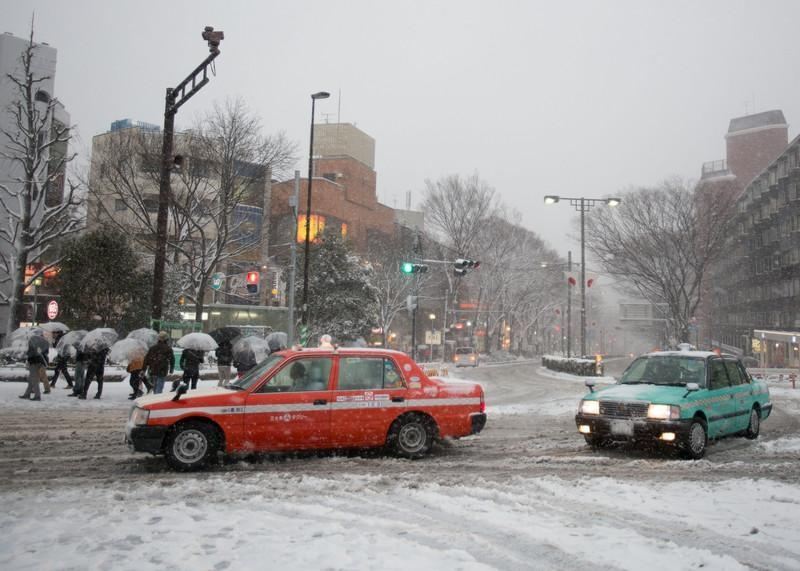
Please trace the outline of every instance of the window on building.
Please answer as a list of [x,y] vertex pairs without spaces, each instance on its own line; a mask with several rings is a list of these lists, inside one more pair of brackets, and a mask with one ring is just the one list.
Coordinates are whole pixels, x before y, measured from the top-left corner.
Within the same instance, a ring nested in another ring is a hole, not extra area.
[[157,213],[159,204],[159,198],[157,194],[152,194],[144,197],[142,201],[146,211],[150,213]]
[[127,210],[128,209],[127,205],[125,201],[121,199],[115,199],[115,205],[114,210],[118,212]]
[[341,236],[342,238],[346,238],[348,233],[348,227],[347,223],[342,223],[341,228]]
[[[313,241],[319,237],[324,230],[326,220],[324,216],[312,214],[310,218],[309,239]],[[297,234],[297,242],[304,242],[306,234],[306,216],[303,214],[298,215]]]
[[337,177],[337,173],[324,173],[321,177],[330,181],[335,182]]
[[151,173],[159,173],[161,165],[160,157],[157,155],[149,153],[141,154],[140,161],[140,172]]

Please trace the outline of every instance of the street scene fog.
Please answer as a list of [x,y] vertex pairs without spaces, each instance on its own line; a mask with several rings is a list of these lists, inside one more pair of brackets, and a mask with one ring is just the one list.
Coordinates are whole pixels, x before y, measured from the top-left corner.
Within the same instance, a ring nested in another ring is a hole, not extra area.
[[569,2],[489,3],[249,2],[14,2],[0,0],[5,26],[0,32],[0,501],[0,567],[11,569],[258,569],[268,562],[285,569],[643,569],[799,569],[800,470],[800,138],[792,125],[799,112],[800,79],[790,71],[799,6],[784,0],[750,3]]

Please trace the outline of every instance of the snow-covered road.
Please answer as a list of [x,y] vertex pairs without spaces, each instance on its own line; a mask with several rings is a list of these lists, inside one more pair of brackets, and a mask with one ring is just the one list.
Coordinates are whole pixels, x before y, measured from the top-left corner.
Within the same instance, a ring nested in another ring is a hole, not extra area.
[[576,434],[572,417],[583,387],[579,380],[544,372],[531,364],[453,371],[460,377],[478,380],[486,387],[490,420],[483,434],[439,447],[429,458],[411,462],[372,453],[333,454],[247,458],[198,475],[167,472],[163,460],[128,453],[121,438],[129,404],[123,384],[108,384],[102,401],[75,401],[59,388],[41,403],[25,403],[16,398],[22,384],[0,382],[0,569],[403,569],[572,569],[589,566],[595,569],[800,569],[800,392],[781,386],[772,387],[775,412],[764,424],[760,440],[726,439],[710,447],[706,459],[696,462],[625,448],[591,451]]

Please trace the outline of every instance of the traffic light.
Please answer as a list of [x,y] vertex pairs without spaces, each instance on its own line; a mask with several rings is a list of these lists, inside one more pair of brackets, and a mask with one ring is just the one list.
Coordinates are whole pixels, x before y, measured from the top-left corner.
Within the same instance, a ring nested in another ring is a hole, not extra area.
[[402,262],[400,265],[400,269],[402,273],[406,274],[423,273],[427,273],[428,269],[429,269],[427,265],[408,262]]
[[418,296],[414,295],[409,295],[408,297],[407,295],[406,306],[407,310],[410,312],[417,308],[417,304]]
[[468,271],[474,269],[478,269],[480,265],[480,261],[471,260],[467,259],[460,258],[455,260],[454,265],[454,275],[458,277],[466,275]]
[[249,271],[246,275],[246,285],[248,293],[254,294],[259,292],[259,287],[260,275],[258,271]]

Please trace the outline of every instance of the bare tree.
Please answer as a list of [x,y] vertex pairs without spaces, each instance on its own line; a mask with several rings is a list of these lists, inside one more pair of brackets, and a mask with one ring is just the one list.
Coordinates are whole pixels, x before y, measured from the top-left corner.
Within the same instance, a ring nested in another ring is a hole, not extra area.
[[[260,249],[267,232],[261,231],[261,239],[237,212],[248,206],[255,209],[264,208],[264,189],[272,174],[282,175],[293,164],[296,148],[282,133],[272,136],[263,135],[261,121],[238,99],[219,104],[190,131],[180,136],[177,147],[184,158],[182,167],[174,172],[175,181],[170,202],[168,243],[175,266],[181,273],[184,293],[195,305],[196,321],[201,319],[206,288],[211,276],[223,262]],[[95,171],[100,173],[97,183],[90,185],[105,218],[123,227],[135,227],[139,242],[153,249],[156,219],[152,211],[152,194],[156,185],[158,161],[151,161],[158,139],[146,131],[133,131],[110,139],[101,159],[106,166],[96,165]],[[109,196],[120,201],[129,216],[113,216]]]
[[654,188],[643,188],[626,193],[619,208],[597,208],[586,217],[586,246],[600,261],[605,271],[631,284],[633,290],[654,303],[665,303],[668,308],[668,320],[673,334],[680,339],[688,339],[690,318],[694,315],[700,301],[701,287],[713,264],[721,254],[730,218],[734,211],[734,203],[729,196],[706,189],[696,191],[683,181],[669,180]]
[[446,245],[454,249],[458,255],[464,256],[469,254],[480,230],[496,212],[498,207],[494,188],[480,178],[476,173],[464,179],[458,175],[451,175],[435,181],[427,180],[423,208],[434,230],[438,232]]
[[[70,127],[55,119],[61,104],[42,88],[52,78],[36,74],[36,46],[32,26],[28,46],[21,54],[19,71],[6,76],[16,90],[16,96],[6,110],[12,120],[12,127],[0,133],[0,156],[8,165],[12,181],[0,181],[0,214],[5,222],[0,228],[0,277],[0,300],[9,304],[10,312],[5,331],[10,331],[19,326],[19,309],[27,286],[60,261],[54,250],[61,239],[79,230],[82,224],[73,211],[80,203],[76,185],[68,181],[60,200],[48,200],[51,191],[54,196],[58,195],[64,182],[66,165],[75,157],[63,151],[70,139]],[[30,263],[42,261],[37,271],[27,276],[25,271]]]

